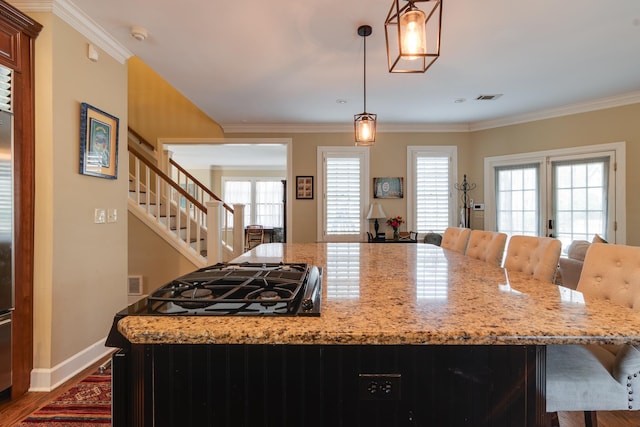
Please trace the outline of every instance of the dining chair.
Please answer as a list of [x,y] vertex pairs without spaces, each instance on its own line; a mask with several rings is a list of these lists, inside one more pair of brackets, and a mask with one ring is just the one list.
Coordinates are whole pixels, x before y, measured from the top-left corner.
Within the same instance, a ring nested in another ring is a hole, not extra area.
[[[546,402],[549,424],[553,425],[552,420],[558,420],[553,414],[559,411],[584,411],[585,425],[589,427],[597,427],[597,411],[636,410],[640,409],[640,347],[632,345],[579,345],[548,345],[546,352]],[[576,290],[583,293],[586,298],[603,298],[628,309],[640,310],[640,247],[612,244],[593,243],[587,251],[583,269]]]
[[467,244],[470,235],[471,229],[458,227],[449,227],[445,229],[443,234],[441,243],[440,245],[442,248],[452,250],[464,254]]
[[245,230],[246,236],[245,250],[247,251],[252,249],[260,244],[264,243],[264,229],[262,225],[247,225]]
[[546,282],[553,283],[556,273],[561,250],[561,242],[556,238],[515,235],[510,238],[508,244],[507,251],[504,262],[504,268],[509,271],[518,271],[530,274],[535,278]]
[[498,266],[502,264],[507,237],[508,236],[504,233],[480,230],[472,230],[470,235],[465,254],[470,257],[476,259]]

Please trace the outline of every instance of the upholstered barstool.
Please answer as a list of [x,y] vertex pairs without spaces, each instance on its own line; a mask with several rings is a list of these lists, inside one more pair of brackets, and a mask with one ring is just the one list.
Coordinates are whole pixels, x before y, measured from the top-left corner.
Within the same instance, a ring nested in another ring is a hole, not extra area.
[[[596,411],[640,410],[640,352],[637,346],[627,345],[548,345],[546,355],[546,398],[547,412],[552,413],[559,411],[585,411],[585,426],[590,427],[597,427]],[[640,310],[640,247],[610,244],[594,243],[588,249],[585,257],[583,269],[576,290],[582,292],[586,298],[602,298],[624,307]],[[550,420],[558,418],[550,416]]]
[[518,235],[510,237],[504,263],[504,268],[509,271],[518,271],[530,274],[535,278],[546,282],[553,283],[556,273],[561,250],[561,242],[557,239],[546,237],[524,236]]
[[449,227],[445,229],[440,246],[445,249],[452,250],[464,254],[467,244],[470,235],[471,229],[466,228],[454,227]]
[[507,237],[508,236],[504,233],[480,230],[472,230],[470,235],[465,254],[470,257],[484,261],[497,266],[501,266]]

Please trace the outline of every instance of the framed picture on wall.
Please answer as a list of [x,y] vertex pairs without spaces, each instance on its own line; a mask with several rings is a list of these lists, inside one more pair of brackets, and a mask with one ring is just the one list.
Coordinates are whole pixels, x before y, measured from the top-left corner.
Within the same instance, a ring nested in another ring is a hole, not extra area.
[[80,173],[86,175],[110,179],[117,179],[118,142],[118,131],[119,119],[86,103],[81,103],[80,126]]
[[296,199],[313,199],[313,176],[296,176]]
[[373,178],[374,190],[374,198],[403,198],[403,177],[379,177],[377,178]]

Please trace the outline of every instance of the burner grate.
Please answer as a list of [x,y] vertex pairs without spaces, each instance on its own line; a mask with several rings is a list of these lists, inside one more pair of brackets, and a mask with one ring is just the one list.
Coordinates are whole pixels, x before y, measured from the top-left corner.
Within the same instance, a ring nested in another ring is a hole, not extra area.
[[310,268],[305,264],[226,264],[222,263],[200,269],[172,281],[153,292],[147,299],[147,312],[153,314],[257,315],[265,315],[269,314],[296,315],[302,305],[306,311],[309,305],[309,292],[305,289],[310,285],[315,288],[318,284],[317,277],[309,284]]

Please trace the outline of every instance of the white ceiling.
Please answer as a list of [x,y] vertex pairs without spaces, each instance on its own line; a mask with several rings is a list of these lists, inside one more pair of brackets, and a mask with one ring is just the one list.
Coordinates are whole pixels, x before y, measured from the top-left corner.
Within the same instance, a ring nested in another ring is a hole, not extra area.
[[[508,118],[529,115],[551,110],[563,111],[572,106],[608,102],[631,103],[640,100],[640,0],[540,0],[527,2],[510,0],[443,0],[441,56],[425,74],[392,74],[387,71],[384,24],[392,0],[327,0],[305,1],[279,0],[209,1],[197,0],[53,0],[71,2],[122,45],[145,62],[229,132],[261,128],[305,127],[352,128],[353,116],[363,111],[363,38],[357,35],[357,26],[369,23],[374,32],[367,40],[367,111],[378,114],[379,129],[414,129],[432,125],[477,128]],[[129,35],[132,24],[148,29],[148,38],[140,43]],[[497,101],[475,101],[480,94],[504,94]]]
[[[347,131],[353,128],[353,115],[363,112],[363,38],[357,35],[357,26],[369,23],[374,32],[367,40],[367,111],[378,115],[378,131],[445,130],[470,130],[640,101],[640,0],[540,0],[527,2],[510,0],[443,0],[441,56],[425,74],[390,74],[387,69],[384,22],[392,0],[317,0],[313,1],[267,0],[222,1],[218,0],[51,0],[53,12],[83,17],[75,22],[85,22],[107,34],[108,41],[127,53],[138,56],[213,119],[222,125],[226,134],[245,131]],[[149,37],[140,43],[129,34],[132,25],[146,27]],[[18,8],[41,5],[45,0],[11,0]],[[478,95],[503,94],[495,101],[477,101]]]

